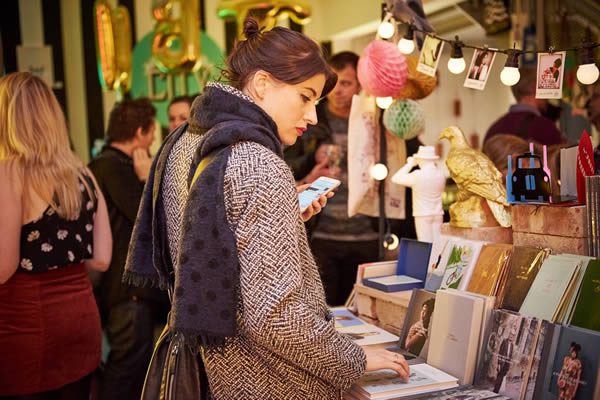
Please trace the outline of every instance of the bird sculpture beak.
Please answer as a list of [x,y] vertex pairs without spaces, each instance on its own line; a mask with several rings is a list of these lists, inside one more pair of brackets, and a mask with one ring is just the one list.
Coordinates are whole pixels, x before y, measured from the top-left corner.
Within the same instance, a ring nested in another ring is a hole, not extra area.
[[445,139],[450,140],[450,139],[452,136],[453,130],[452,132],[451,128],[445,128],[440,134],[438,138],[438,141],[440,141],[443,139]]

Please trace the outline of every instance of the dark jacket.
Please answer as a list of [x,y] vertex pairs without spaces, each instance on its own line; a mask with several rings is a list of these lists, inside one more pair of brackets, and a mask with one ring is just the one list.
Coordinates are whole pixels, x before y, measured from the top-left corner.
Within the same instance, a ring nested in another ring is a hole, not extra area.
[[99,155],[89,163],[89,168],[93,173],[105,198],[108,210],[113,240],[113,249],[111,263],[108,269],[103,275],[96,293],[100,308],[103,313],[122,301],[128,300],[134,297],[148,301],[163,303],[168,302],[166,295],[157,289],[137,288],[122,283],[122,278],[133,226],[135,222],[145,182],[140,181],[135,173],[132,157],[109,145],[105,147]]

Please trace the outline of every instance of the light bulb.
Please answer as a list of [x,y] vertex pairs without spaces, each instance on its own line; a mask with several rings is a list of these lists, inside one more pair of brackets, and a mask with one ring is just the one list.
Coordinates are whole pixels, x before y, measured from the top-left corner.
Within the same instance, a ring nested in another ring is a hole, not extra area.
[[399,244],[399,240],[396,234],[387,234],[384,239],[383,244],[384,248],[391,251],[397,249]]
[[414,42],[412,39],[401,38],[399,42],[398,43],[398,47],[401,53],[406,54],[411,54],[414,50],[415,47]]
[[600,71],[594,62],[589,64],[584,64],[579,66],[576,74],[578,81],[585,85],[590,85],[597,81],[600,75]]
[[393,102],[393,98],[391,97],[376,97],[376,103],[379,108],[383,109],[387,109]]
[[500,77],[502,83],[507,86],[512,86],[516,84],[520,79],[520,73],[518,68],[516,67],[507,67],[505,66],[501,72]]
[[382,181],[383,180],[387,177],[388,173],[388,169],[387,168],[384,164],[379,163],[372,165],[370,168],[370,174],[372,178],[378,181]]
[[450,58],[448,62],[448,68],[450,72],[454,74],[458,74],[462,73],[465,69],[466,65],[464,58],[460,57],[462,58]]
[[393,24],[388,20],[384,20],[379,26],[378,31],[378,35],[383,39],[387,39],[391,38],[394,34],[395,32],[395,28]]

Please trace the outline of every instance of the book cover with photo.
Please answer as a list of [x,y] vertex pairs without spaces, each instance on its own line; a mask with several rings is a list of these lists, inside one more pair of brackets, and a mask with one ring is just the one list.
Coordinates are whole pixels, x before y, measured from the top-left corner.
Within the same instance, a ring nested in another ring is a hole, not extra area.
[[573,400],[600,400],[600,386],[598,377],[600,364],[600,333],[585,329],[574,327],[566,327],[562,326],[555,330],[549,365],[544,376],[544,386],[539,398],[547,400],[556,400],[560,399]]
[[425,289],[429,291],[434,292],[440,288],[453,245],[454,241],[458,239],[454,237],[446,235],[439,235],[434,240],[432,245],[425,285]]
[[478,258],[483,242],[468,240],[462,240],[453,242],[448,260],[442,280],[440,289],[448,288],[459,289],[464,290],[467,286]]
[[494,310],[492,318],[492,326],[486,338],[484,354],[479,365],[475,382],[475,386],[516,399],[521,399],[528,382],[528,375],[531,368],[541,325],[539,320],[503,310]]
[[506,271],[510,257],[512,253],[513,246],[508,244],[490,243],[483,246],[477,261],[470,281],[467,287],[467,291],[488,296],[496,296],[501,281]]
[[404,321],[404,325],[397,345],[388,349],[394,351],[403,350],[399,351],[408,360],[418,357],[426,360],[430,337],[432,333],[431,328],[431,323],[435,309],[435,293],[430,292],[423,289],[413,289],[411,297]]

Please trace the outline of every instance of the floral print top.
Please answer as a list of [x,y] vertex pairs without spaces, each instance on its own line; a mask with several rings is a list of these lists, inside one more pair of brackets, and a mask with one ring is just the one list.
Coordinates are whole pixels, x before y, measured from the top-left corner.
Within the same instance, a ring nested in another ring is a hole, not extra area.
[[[97,207],[97,195],[95,187],[90,177],[83,172],[79,185],[82,196],[82,208],[77,220],[68,220],[62,217],[49,205],[41,217],[22,226],[20,242],[20,261],[17,271],[33,273],[44,272],[73,264],[79,264],[85,259],[92,258],[93,250],[93,223]],[[87,185],[93,193],[92,197],[88,192],[86,185]]]

